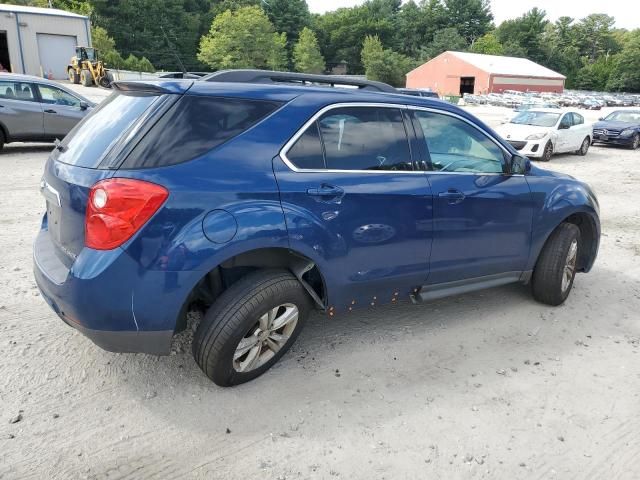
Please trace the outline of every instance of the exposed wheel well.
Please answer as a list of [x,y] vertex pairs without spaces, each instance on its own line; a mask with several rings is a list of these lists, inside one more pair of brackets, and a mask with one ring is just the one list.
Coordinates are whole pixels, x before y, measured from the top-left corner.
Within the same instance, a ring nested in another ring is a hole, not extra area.
[[229,287],[248,274],[256,270],[264,268],[285,268],[291,271],[300,281],[319,308],[324,308],[326,304],[326,288],[324,279],[316,264],[308,258],[291,250],[280,248],[266,248],[249,251],[230,258],[204,275],[192,290],[184,304],[176,324],[176,332],[183,330],[186,326],[186,316],[189,311],[195,309],[206,310]]
[[597,251],[597,240],[596,242],[597,230],[596,225],[592,217],[586,213],[576,213],[566,218],[562,223],[571,223],[577,226],[580,230],[581,245],[577,268],[578,271],[584,271],[590,269]]

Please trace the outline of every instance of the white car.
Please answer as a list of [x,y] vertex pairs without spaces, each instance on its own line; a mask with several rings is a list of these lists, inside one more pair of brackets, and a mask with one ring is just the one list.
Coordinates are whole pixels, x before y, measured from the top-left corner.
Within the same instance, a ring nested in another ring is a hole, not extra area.
[[521,112],[509,121],[496,128],[498,133],[523,155],[532,158],[537,158],[548,162],[553,154],[558,153],[574,152],[580,155],[586,155],[592,142],[592,124],[585,122],[583,116],[576,111],[547,108],[534,108]]

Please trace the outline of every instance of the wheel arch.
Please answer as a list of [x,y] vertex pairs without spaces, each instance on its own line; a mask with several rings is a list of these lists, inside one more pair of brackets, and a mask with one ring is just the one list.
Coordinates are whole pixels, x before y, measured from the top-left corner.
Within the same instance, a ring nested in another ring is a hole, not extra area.
[[563,223],[570,223],[576,225],[580,231],[580,239],[581,245],[577,268],[577,271],[584,272],[589,272],[595,261],[599,247],[600,229],[599,224],[592,213],[584,211],[576,211],[562,218],[562,220],[556,224],[554,228],[549,231],[535,257],[534,267],[551,236]]
[[175,330],[179,331],[186,327],[186,318],[188,311],[194,308],[207,308],[229,287],[248,274],[258,269],[275,268],[284,268],[290,271],[300,282],[319,309],[324,309],[327,304],[327,286],[326,279],[317,263],[306,255],[288,248],[280,247],[267,247],[250,249],[235,254],[218,263],[209,270],[205,270],[189,291],[184,301],[176,322]]

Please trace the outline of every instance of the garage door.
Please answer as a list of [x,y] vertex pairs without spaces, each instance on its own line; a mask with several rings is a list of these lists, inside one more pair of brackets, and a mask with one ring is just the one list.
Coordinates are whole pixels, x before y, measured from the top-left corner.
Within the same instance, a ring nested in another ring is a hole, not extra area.
[[75,48],[77,41],[75,36],[44,34],[37,34],[37,39],[40,65],[45,76],[52,74],[54,79],[66,79],[67,75],[66,68],[69,63],[71,58],[75,55]]

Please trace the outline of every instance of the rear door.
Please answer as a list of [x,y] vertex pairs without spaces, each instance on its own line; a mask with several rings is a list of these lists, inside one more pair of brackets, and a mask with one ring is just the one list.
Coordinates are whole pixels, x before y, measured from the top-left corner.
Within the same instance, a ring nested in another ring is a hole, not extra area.
[[431,246],[432,200],[430,188],[423,171],[413,163],[408,132],[413,136],[412,126],[403,119],[403,107],[383,104],[375,105],[334,105],[315,116],[283,150],[282,155],[273,160],[292,248],[322,260],[331,303],[338,307],[353,302],[389,302],[400,294],[406,295],[411,288],[422,285],[428,274],[428,263]]
[[62,139],[85,115],[87,112],[81,108],[81,100],[74,96],[56,87],[42,84],[36,84],[39,94],[39,99],[42,106],[44,121],[44,133],[46,137]]
[[462,117],[439,110],[413,110],[414,124],[426,150],[430,170],[427,174],[433,192],[434,206],[433,243],[428,284],[439,284],[491,276],[513,280],[518,278],[525,267],[529,255],[532,218],[532,205],[528,183],[523,175],[508,174],[506,151],[487,133]]
[[44,134],[43,121],[43,113],[41,105],[37,100],[37,96],[32,85],[28,83],[2,80],[0,83],[0,120],[8,132],[11,140],[17,140],[42,139]]

